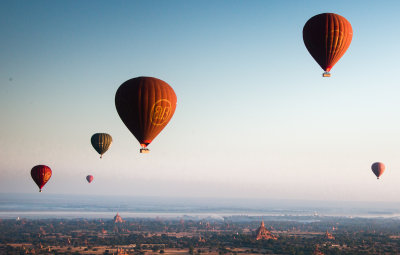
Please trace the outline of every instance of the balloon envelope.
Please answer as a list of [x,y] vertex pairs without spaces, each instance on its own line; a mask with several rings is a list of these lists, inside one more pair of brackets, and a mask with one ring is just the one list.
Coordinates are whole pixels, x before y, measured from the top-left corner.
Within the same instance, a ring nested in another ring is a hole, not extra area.
[[324,71],[329,72],[344,54],[350,45],[352,40],[353,32],[351,24],[343,17],[337,14],[331,13],[323,13],[312,17],[305,23],[303,30],[303,40],[306,47],[310,54],[321,67]]
[[377,177],[378,180],[381,175],[382,175],[385,170],[385,165],[382,163],[380,162],[376,162],[372,164],[371,168],[373,172]]
[[172,87],[165,82],[159,79],[151,77],[137,77],[124,82],[117,90],[115,98],[115,103],[117,111],[121,119],[129,130],[134,135],[141,145],[143,150],[147,150],[146,148],[164,128],[168,123],[172,117],[175,111],[177,99],[176,95]]
[[94,149],[101,155],[100,158],[102,158],[102,156],[109,148],[112,142],[112,138],[109,134],[105,133],[97,133],[91,136],[91,143]]
[[86,178],[86,180],[89,182],[87,183],[91,183],[93,181],[94,177],[92,175],[88,175]]
[[43,187],[48,181],[50,178],[52,174],[52,172],[50,168],[48,166],[44,165],[37,165],[31,169],[31,176],[32,178],[39,188],[40,189],[39,192],[41,192]]

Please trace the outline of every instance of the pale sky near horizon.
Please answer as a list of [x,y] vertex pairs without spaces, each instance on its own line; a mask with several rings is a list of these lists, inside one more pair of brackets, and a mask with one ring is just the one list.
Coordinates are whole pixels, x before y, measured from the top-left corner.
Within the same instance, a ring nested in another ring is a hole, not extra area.
[[[53,175],[43,192],[71,194],[98,194],[204,197],[247,197],[293,199],[385,201],[399,201],[400,184],[400,108],[397,60],[400,56],[398,48],[400,18],[398,1],[337,1],[327,4],[323,1],[43,1],[0,1],[0,117],[0,192],[35,193],[38,189],[30,177],[31,167],[44,163],[53,169]],[[149,147],[152,153],[145,155],[139,154],[139,144],[120,119],[115,109],[114,98],[117,89],[124,81],[139,76],[152,76],[164,80],[174,88],[178,101],[175,114],[170,123]],[[332,70],[332,78],[321,78],[322,70],[309,54],[303,43],[302,30],[306,20],[322,12],[334,12],[347,18],[353,27],[353,39],[349,49]],[[114,142],[102,160],[91,146],[89,137],[96,132],[106,132],[112,135]],[[378,182],[370,169],[371,164],[377,161],[385,162],[387,169]],[[93,184],[87,184],[85,178],[88,173],[94,176]]]

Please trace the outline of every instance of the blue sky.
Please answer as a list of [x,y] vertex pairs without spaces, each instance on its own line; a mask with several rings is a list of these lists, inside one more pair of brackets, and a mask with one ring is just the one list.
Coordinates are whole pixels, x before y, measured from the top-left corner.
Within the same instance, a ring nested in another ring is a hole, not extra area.
[[[28,173],[34,165],[45,164],[53,168],[53,177],[43,190],[50,193],[180,196],[254,197],[298,199],[399,201],[400,162],[399,157],[400,133],[397,66],[400,17],[397,12],[400,6],[397,1],[338,1],[328,4],[322,1],[2,1],[0,11],[0,85],[0,114],[2,121],[0,128],[0,192],[38,192]],[[136,76],[152,76],[164,80],[174,88],[178,98],[177,110],[170,123],[149,147],[152,153],[145,155],[138,154],[139,145],[120,120],[114,105],[115,91],[125,81]],[[354,33],[353,40],[347,52],[332,70],[332,78],[321,78],[322,70],[307,52],[302,39],[302,28],[309,18],[322,12],[334,12],[346,17],[352,25]],[[91,134],[105,131],[113,136],[114,144],[101,161],[90,144]],[[381,180],[376,181],[369,166],[376,161],[383,161],[388,167]],[[89,173],[96,179],[89,186],[84,179]]]

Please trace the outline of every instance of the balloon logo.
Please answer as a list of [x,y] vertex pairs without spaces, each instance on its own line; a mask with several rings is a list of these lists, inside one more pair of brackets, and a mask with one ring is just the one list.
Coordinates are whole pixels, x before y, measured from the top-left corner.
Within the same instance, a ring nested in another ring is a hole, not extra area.
[[330,77],[330,71],[333,67],[345,53],[349,47],[352,40],[353,32],[352,27],[349,21],[340,15],[332,13],[323,13],[312,17],[305,23],[303,30],[303,40],[306,47],[310,54],[325,72],[322,77]]
[[105,133],[95,133],[91,138],[91,143],[94,149],[100,154],[100,158],[102,158],[102,155],[108,150],[112,143],[112,138],[109,134]]
[[88,175],[86,178],[86,180],[89,182],[87,183],[91,183],[93,181],[94,177],[92,175]]
[[154,125],[162,125],[168,120],[170,120],[168,118],[171,111],[171,104],[168,100],[164,99],[162,99],[158,101],[153,105],[150,115],[151,117],[151,123]]
[[165,82],[159,79],[151,77],[137,77],[124,82],[118,89],[115,96],[115,103],[117,111],[122,121],[139,142],[141,146],[140,153],[147,153],[150,151],[147,147],[164,128],[172,118],[176,108],[177,97],[171,86]]
[[52,171],[51,170],[48,166],[44,165],[37,165],[31,169],[31,176],[32,178],[39,188],[39,192],[42,192],[42,189],[47,182],[48,182],[52,175]]
[[380,176],[384,173],[385,169],[385,165],[382,163],[380,162],[376,162],[372,164],[371,168],[373,172],[377,177],[378,180]]

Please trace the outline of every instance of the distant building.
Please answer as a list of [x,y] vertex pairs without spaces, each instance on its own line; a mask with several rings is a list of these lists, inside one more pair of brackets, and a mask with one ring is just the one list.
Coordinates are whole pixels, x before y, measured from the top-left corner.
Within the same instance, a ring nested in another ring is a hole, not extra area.
[[117,213],[115,217],[114,218],[114,223],[120,223],[124,222],[119,214]]
[[335,237],[327,231],[326,230],[325,237],[326,239],[331,240],[335,240]]
[[264,221],[262,221],[260,226],[256,231],[256,240],[268,240],[270,239],[275,240],[278,238],[272,234],[269,230],[267,230],[264,224]]
[[324,255],[324,253],[323,253],[319,250],[319,246],[317,244],[313,253],[313,255]]
[[117,248],[117,249],[116,253],[114,253],[112,254],[119,255],[128,255],[128,254],[125,250],[121,248]]

